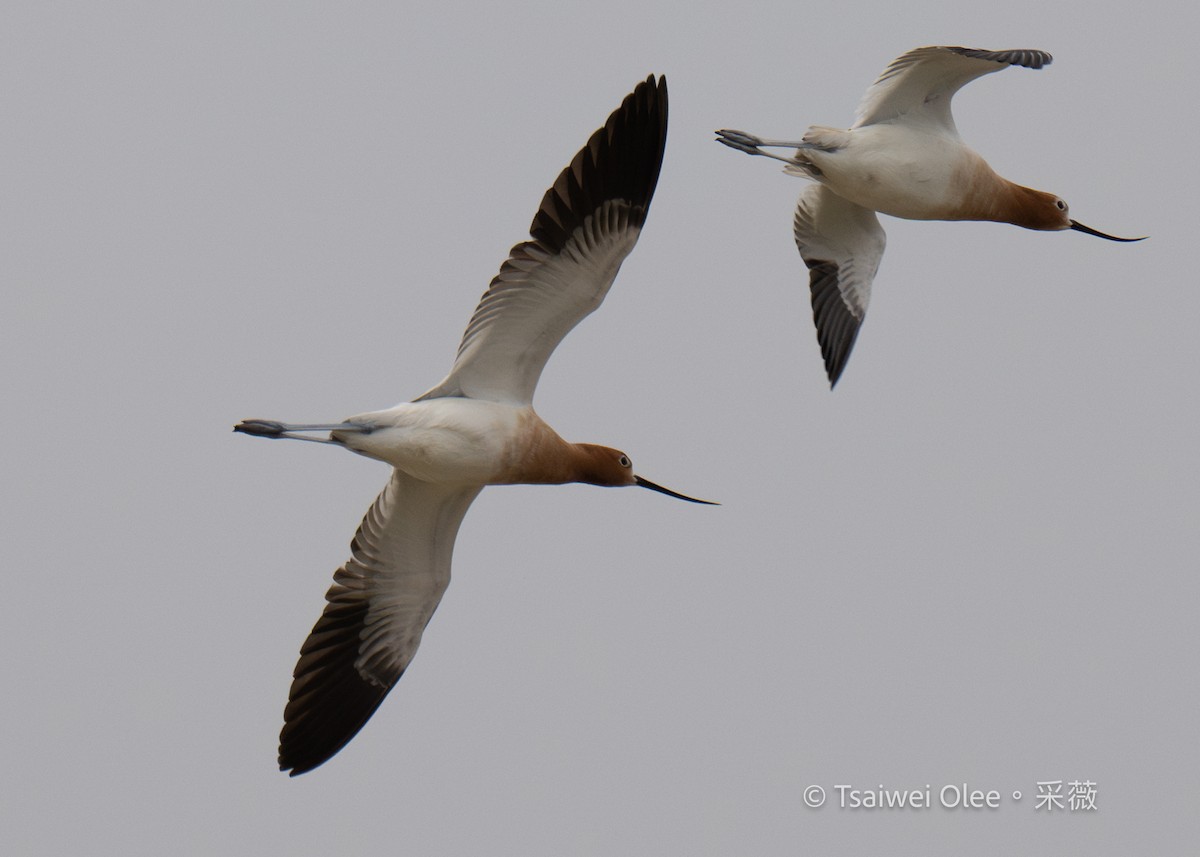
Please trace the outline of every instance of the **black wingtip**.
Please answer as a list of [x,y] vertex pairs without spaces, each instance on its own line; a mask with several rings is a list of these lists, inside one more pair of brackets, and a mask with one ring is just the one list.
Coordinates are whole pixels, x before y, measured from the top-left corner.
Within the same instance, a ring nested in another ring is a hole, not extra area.
[[836,263],[815,259],[805,260],[809,269],[812,311],[819,343],[831,390],[835,388],[842,375],[854,346],[863,320],[855,316],[842,297],[838,285],[839,272]]
[[[339,753],[363,728],[386,697],[400,675],[388,683],[373,683],[363,678],[355,665],[359,654],[360,631],[365,627],[369,607],[359,592],[335,582],[327,594],[326,608],[302,647],[284,715],[285,722],[280,734],[278,761],[280,770],[294,777],[318,768]],[[343,568],[340,572],[344,580],[351,576]]]
[[981,59],[1008,65],[1015,65],[1036,70],[1052,64],[1053,58],[1048,52],[1034,49],[987,50],[953,46],[947,46],[946,49],[967,57]]
[[602,127],[596,131],[546,192],[530,227],[532,238],[552,253],[560,251],[576,228],[606,200],[621,199],[632,204],[631,222],[643,224],[655,190],[663,161],[668,120],[668,97],[666,77],[651,74],[628,94]]
[[389,693],[390,687],[369,684],[340,664],[342,675],[325,678],[327,682],[317,691],[323,698],[306,701],[302,713],[285,719],[285,725],[281,731],[278,758],[279,769],[292,777],[300,776],[321,766],[338,754],[364,727]]

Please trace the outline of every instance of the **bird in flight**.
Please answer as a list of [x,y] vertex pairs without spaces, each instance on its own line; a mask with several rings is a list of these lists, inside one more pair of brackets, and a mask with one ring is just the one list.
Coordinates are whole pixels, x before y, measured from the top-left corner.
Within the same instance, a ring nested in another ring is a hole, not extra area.
[[[913,220],[971,220],[1007,222],[1030,229],[1052,231],[1071,229],[1115,241],[1141,241],[1104,234],[1070,218],[1066,202],[1052,194],[1015,184],[1001,177],[960,138],[951,111],[951,98],[965,83],[1013,65],[1039,70],[1053,59],[1042,50],[981,50],[961,47],[933,46],[914,49],[893,60],[865,93],[850,129],[811,125],[799,141],[766,140],[738,130],[717,130],[717,141],[737,150],[784,161],[786,173],[815,181],[800,194],[793,222],[794,238],[809,272],[814,321],[831,388],[841,376],[865,316],[872,286],[886,243],[876,212]],[[768,152],[769,148],[795,149],[791,156]]]
[[639,486],[695,503],[709,503],[676,493],[636,474],[626,453],[603,446],[565,441],[533,411],[532,397],[545,363],[565,335],[602,302],[643,227],[660,172],[666,138],[668,102],[666,80],[652,76],[638,85],[571,161],[544,196],[530,228],[531,240],[516,245],[483,295],[468,324],[450,372],[438,385],[412,401],[331,424],[292,424],[256,419],[239,422],[234,431],[267,438],[291,438],[337,445],[393,466],[391,478],[366,514],[351,544],[349,560],[335,572],[324,610],[301,649],[285,711],[279,751],[279,767],[294,776],[311,770],[334,756],[361,729],[405,671],[448,584],[455,536],[469,506],[485,485],[587,483],[604,486]]

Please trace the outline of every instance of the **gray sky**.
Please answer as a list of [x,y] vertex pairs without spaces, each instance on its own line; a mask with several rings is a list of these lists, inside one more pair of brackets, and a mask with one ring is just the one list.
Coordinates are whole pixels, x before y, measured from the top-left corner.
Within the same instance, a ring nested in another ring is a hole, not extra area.
[[[4,599],[1,603],[4,837],[14,854],[505,854],[1166,853],[1189,841],[1197,801],[1195,577],[1200,486],[1194,148],[1193,11],[1069,2],[696,4],[452,4],[31,4],[6,10],[0,36],[2,283]],[[488,488],[467,515],[456,549],[454,580],[411,669],[358,739],[325,767],[292,781],[275,769],[276,742],[294,659],[386,467],[336,450],[232,435],[237,419],[329,420],[411,398],[444,376],[470,312],[556,174],[627,92],[651,71],[669,77],[671,120],[666,161],[646,230],[603,307],[568,337],[541,379],[537,409],[565,438],[623,447],[646,477],[724,505],[701,508],[650,493],[579,486]],[[1005,177],[1062,195],[1084,224],[1151,240],[1134,246],[997,225],[883,221],[889,240],[866,325],[836,393],[827,390],[789,219],[802,182],[710,141],[719,126],[790,137],[811,124],[847,125],[865,88],[893,56],[920,44],[1045,48],[1056,58],[1047,70],[1010,69],[971,84],[955,102],[959,130]],[[908,789],[962,783],[1004,795],[997,811],[839,810],[834,784]],[[1094,780],[1098,812],[1035,812],[1037,781]],[[831,794],[817,811],[802,802],[812,783]]]

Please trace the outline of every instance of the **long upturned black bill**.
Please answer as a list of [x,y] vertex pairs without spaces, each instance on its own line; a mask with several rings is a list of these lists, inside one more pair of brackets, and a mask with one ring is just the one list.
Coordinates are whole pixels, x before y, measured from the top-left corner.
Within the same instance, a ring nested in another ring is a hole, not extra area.
[[1123,238],[1107,234],[1086,226],[1075,220],[1070,220],[1071,229],[1091,235],[1113,241],[1122,242],[1135,242],[1145,240],[1146,236],[1135,238]]
[[719,503],[694,498],[681,494],[649,481],[639,476],[635,476],[635,481],[637,485],[669,496],[690,502],[701,504],[714,505],[719,505]]

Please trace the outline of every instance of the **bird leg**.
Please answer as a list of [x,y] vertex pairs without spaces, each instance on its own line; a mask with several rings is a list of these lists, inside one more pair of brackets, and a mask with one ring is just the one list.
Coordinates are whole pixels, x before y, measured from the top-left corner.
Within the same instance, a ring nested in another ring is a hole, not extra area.
[[337,439],[329,438],[312,437],[296,433],[316,431],[325,432],[335,431],[367,434],[374,430],[372,426],[345,422],[337,424],[291,424],[259,419],[249,419],[241,422],[234,427],[234,431],[272,439],[294,439],[320,443],[341,444]]
[[739,131],[723,129],[716,132],[718,142],[748,154],[766,156],[783,162],[793,166],[805,166],[794,157],[787,157],[762,150],[764,148],[813,149],[819,147],[804,141],[791,141],[765,140],[754,135]]

